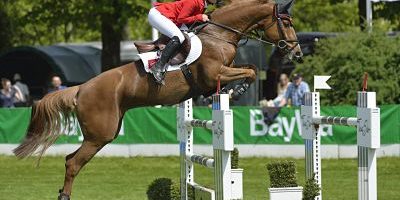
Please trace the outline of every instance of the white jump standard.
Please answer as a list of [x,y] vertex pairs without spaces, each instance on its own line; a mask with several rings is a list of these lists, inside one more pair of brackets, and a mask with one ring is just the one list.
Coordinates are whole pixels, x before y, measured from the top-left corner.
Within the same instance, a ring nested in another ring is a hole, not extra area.
[[[319,92],[309,92],[305,94],[305,105],[301,107],[302,136],[305,141],[306,178],[311,178],[315,172],[317,182],[321,187],[321,174],[320,135],[318,132],[319,124],[326,124],[352,126],[357,126],[358,161],[358,200],[377,200],[377,171],[376,166],[377,158],[376,151],[380,146],[380,109],[376,107],[376,92],[357,92],[357,117],[346,117],[320,116],[320,97]],[[322,200],[322,195],[316,197],[316,200]]]
[[[180,141],[180,149],[181,177],[180,183],[181,185],[181,200],[188,200],[188,185],[194,186],[196,198],[206,200],[222,200],[243,199],[242,184],[242,180],[234,180],[231,167],[231,151],[233,151],[233,112],[229,108],[229,94],[218,94],[213,96],[212,113],[212,120],[205,120],[193,119],[193,115],[192,100],[190,99],[179,104],[177,115],[178,140]],[[210,158],[203,156],[194,154],[193,149],[193,127],[199,127],[212,130],[213,152],[215,158]],[[213,190],[200,186],[194,182],[194,173],[193,162],[214,170],[214,179],[215,189]]]

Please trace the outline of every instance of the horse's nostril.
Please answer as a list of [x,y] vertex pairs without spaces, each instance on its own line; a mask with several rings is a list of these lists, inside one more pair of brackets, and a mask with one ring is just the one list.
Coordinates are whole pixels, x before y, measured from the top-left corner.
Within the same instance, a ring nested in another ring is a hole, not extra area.
[[303,53],[299,51],[295,53],[295,56],[298,57],[302,57],[303,55]]

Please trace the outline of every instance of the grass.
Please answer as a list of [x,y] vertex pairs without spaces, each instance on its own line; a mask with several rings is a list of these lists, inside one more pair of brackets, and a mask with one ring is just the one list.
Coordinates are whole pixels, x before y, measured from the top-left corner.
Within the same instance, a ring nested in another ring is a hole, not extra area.
[[[146,188],[155,178],[166,177],[179,181],[179,162],[178,157],[143,157],[125,158],[112,157],[108,158],[95,158],[84,168],[76,179],[74,185],[72,199],[77,200],[105,199],[120,200],[146,200]],[[62,187],[64,175],[64,157],[46,157],[42,159],[40,168],[36,168],[34,158],[20,161],[13,157],[7,156],[0,156],[0,200],[36,200],[57,199],[58,189]],[[357,199],[357,161],[353,159],[323,160],[323,198],[329,200],[350,200]],[[267,189],[269,184],[266,168],[266,164],[277,159],[265,158],[241,158],[240,165],[244,170],[244,192],[246,200],[263,200],[268,199]],[[390,200],[400,199],[400,175],[399,171],[400,163],[400,158],[380,158],[378,162],[378,183],[379,199]],[[212,172],[208,169],[200,167],[195,167],[195,181],[205,185],[213,185]],[[299,185],[304,185],[304,160],[297,160]]]

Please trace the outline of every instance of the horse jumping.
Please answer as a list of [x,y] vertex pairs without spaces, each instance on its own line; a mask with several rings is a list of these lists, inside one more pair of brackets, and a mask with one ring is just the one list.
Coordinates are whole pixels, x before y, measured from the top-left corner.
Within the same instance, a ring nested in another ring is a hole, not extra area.
[[[152,75],[145,72],[140,60],[105,72],[83,84],[49,94],[34,105],[32,109],[31,119],[25,139],[14,151],[15,155],[20,158],[28,157],[37,151],[40,158],[48,147],[63,133],[62,126],[64,122],[68,124],[69,115],[76,115],[83,133],[84,137],[81,147],[74,152],[66,156],[64,187],[60,190],[59,199],[64,200],[70,199],[74,179],[85,164],[89,162],[93,156],[105,146],[116,138],[120,128],[123,115],[128,109],[146,106],[176,104],[192,97],[204,94],[212,94],[216,87],[217,81],[220,77],[221,85],[225,85],[236,80],[244,80],[248,85],[256,79],[256,69],[252,64],[236,66],[232,64],[239,41],[244,34],[254,30],[262,30],[265,38],[291,57],[301,58],[302,54],[288,10],[290,5],[278,5],[270,0],[232,0],[230,3],[214,11],[210,16],[212,22],[199,31],[198,35],[202,42],[203,50],[200,58],[189,66],[192,73],[192,84],[189,84],[182,72],[178,71],[168,72],[165,78],[166,85],[159,85],[153,80]],[[196,92],[192,92],[192,85],[197,87]],[[224,25],[218,27],[216,23]]]

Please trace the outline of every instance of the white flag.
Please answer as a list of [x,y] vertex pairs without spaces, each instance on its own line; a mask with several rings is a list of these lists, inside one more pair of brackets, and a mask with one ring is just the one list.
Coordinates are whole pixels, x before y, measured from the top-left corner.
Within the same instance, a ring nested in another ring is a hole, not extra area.
[[326,83],[329,79],[332,76],[314,76],[314,90],[319,89],[331,89],[331,87]]

